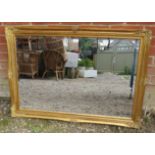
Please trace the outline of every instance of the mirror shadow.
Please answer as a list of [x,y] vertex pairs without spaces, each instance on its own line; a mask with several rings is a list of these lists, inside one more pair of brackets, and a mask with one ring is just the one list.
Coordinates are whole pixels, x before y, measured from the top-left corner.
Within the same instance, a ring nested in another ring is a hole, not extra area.
[[17,37],[16,40],[17,44],[18,76],[20,104],[20,109],[26,109],[43,111],[54,112],[61,112],[81,114],[104,115],[108,116],[131,117],[134,94],[134,88],[136,77],[137,60],[139,49],[140,40],[122,39],[100,38],[77,38],[55,37],[46,37],[42,36],[38,37],[32,36],[27,37]]

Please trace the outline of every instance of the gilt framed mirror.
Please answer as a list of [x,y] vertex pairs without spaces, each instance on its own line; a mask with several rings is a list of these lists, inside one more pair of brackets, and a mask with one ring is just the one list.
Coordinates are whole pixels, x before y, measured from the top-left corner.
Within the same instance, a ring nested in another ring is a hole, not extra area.
[[151,35],[149,31],[105,29],[103,27],[87,26],[9,26],[5,28],[8,50],[9,65],[8,74],[10,84],[11,102],[11,113],[13,117],[25,117],[49,119],[53,119],[67,121],[93,123],[116,125],[135,128],[139,127],[142,110],[142,106],[145,87],[149,43]]

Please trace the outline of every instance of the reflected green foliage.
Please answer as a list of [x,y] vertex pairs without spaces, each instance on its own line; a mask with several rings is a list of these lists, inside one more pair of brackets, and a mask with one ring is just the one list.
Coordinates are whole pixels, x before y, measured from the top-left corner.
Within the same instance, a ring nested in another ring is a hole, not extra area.
[[78,62],[78,66],[80,67],[84,67],[89,68],[90,67],[94,67],[94,64],[92,60],[88,58],[84,58],[86,59],[82,59],[82,60]]
[[82,51],[86,50],[90,50],[92,46],[93,42],[97,39],[87,38],[80,38],[79,41],[80,50]]

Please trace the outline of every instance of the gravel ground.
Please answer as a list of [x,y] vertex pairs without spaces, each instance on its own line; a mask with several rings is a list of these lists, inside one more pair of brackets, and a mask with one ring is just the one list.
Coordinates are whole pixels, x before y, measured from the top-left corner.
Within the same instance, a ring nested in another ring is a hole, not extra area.
[[122,76],[117,75],[111,73],[99,74],[97,78],[89,78],[67,79],[57,81],[54,79],[34,79],[36,80],[28,79],[20,79],[19,83],[20,93],[21,107],[26,108],[38,110],[51,111],[67,112],[74,113],[82,113],[89,114],[119,116],[130,116],[132,107],[132,100],[129,99],[129,95],[130,91],[129,86],[129,79]]

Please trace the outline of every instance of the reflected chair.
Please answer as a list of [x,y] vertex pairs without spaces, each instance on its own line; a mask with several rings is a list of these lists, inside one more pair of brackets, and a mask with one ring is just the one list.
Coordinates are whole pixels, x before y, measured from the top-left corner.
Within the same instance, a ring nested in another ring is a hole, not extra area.
[[45,70],[43,74],[42,78],[44,78],[47,72],[51,70],[54,72],[55,72],[57,81],[59,78],[63,79],[64,77],[64,70],[65,62],[62,56],[62,55],[57,52],[53,50],[46,50],[48,51],[44,51],[43,57],[45,66]]

